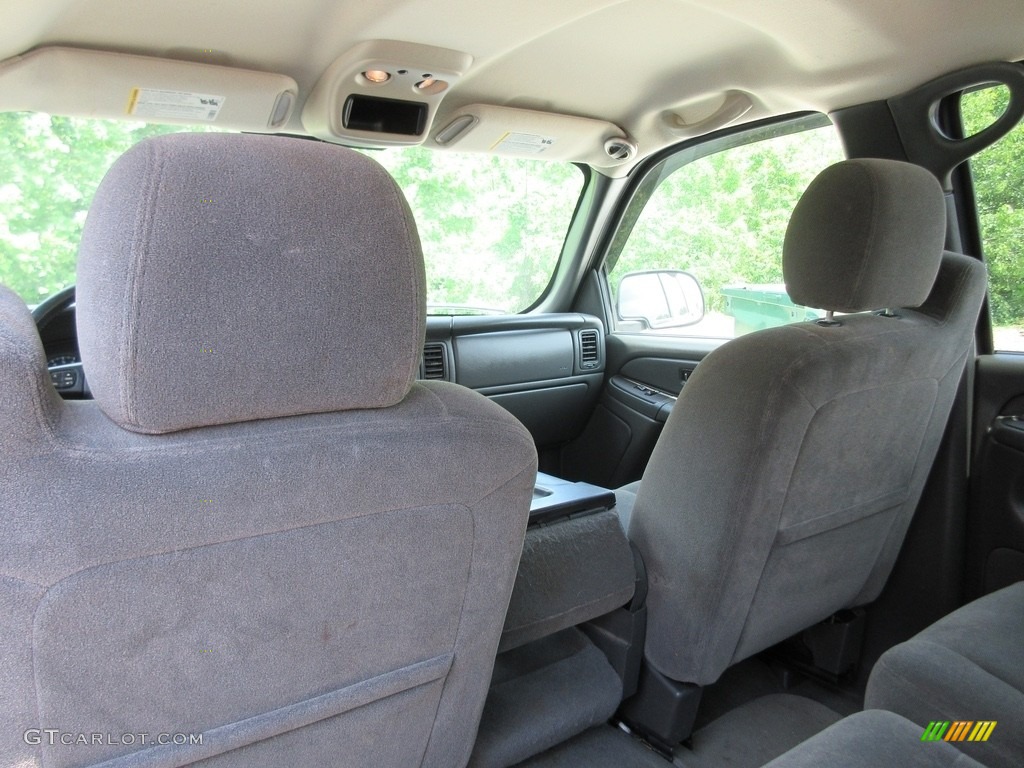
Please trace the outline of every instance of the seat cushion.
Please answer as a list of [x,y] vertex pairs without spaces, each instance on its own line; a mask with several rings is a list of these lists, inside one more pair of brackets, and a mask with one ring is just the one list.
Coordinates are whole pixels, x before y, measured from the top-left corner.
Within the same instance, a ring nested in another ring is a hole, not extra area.
[[616,511],[618,515],[622,526],[624,530],[628,531],[633,508],[639,488],[641,482],[637,481],[621,487],[615,491],[616,499]]
[[767,764],[765,768],[875,768],[938,768],[948,766],[958,768],[980,768],[981,764],[944,742],[925,742],[921,740],[922,729],[904,718],[890,712],[871,710],[850,715]]
[[983,597],[955,611],[907,641],[890,649],[879,660],[872,671],[866,691],[865,706],[895,711],[923,727],[934,721],[997,721],[997,726],[987,742],[957,742],[957,747],[993,768],[1024,765],[1024,581],[1001,590]]
[[577,628],[573,627],[501,654],[496,659],[491,685],[469,768],[505,768],[538,754],[608,720],[614,713],[622,698],[622,682],[602,652]]

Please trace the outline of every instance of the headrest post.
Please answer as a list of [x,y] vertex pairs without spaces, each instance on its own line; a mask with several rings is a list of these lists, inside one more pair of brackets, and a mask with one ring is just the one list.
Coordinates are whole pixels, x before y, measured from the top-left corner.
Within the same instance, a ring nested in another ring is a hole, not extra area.
[[842,323],[834,319],[834,311],[831,310],[827,310],[824,318],[817,320],[816,323],[821,327],[838,327]]

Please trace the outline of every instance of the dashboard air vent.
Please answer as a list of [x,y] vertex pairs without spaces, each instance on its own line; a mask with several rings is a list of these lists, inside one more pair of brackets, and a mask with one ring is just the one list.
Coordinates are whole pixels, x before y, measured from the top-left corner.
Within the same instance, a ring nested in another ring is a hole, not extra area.
[[582,330],[579,335],[581,368],[593,368],[598,367],[600,359],[599,340],[599,334],[597,330]]
[[426,344],[423,353],[422,377],[426,380],[447,380],[446,352],[444,344]]

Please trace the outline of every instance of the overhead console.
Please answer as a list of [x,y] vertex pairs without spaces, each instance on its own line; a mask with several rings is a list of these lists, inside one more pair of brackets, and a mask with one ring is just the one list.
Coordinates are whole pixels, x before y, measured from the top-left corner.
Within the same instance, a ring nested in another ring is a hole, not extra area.
[[394,146],[419,144],[424,141],[438,107],[447,92],[467,71],[474,58],[468,54],[442,48],[398,41],[379,40],[363,42],[335,61],[320,78],[303,108],[302,125],[313,135],[328,141],[348,141],[363,145]]
[[460,82],[471,78],[474,59],[467,53],[409,42],[379,40],[363,42],[337,59],[320,78],[302,109],[301,122],[309,133],[324,140],[355,145],[380,147],[427,144],[434,149],[481,152],[558,161],[583,161],[600,168],[621,165],[635,158],[638,148],[635,142],[617,125],[600,119],[519,108],[476,103],[466,104],[457,95]]

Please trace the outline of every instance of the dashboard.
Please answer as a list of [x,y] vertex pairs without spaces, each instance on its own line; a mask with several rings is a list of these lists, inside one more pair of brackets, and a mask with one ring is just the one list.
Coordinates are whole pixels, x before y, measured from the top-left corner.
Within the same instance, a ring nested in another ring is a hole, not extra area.
[[91,396],[81,363],[81,359],[77,340],[74,285],[55,294],[34,309],[33,314],[45,353],[51,381],[60,395],[67,399],[87,398]]
[[[580,313],[472,317],[468,316],[428,316],[419,379],[452,381],[478,391],[511,412],[530,430],[538,446],[561,444],[577,436],[593,411],[604,380],[605,360],[604,326],[598,318]],[[64,399],[91,398],[77,343],[75,294],[73,286],[47,299],[32,311],[46,355],[51,382]]]

